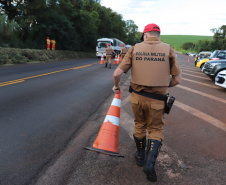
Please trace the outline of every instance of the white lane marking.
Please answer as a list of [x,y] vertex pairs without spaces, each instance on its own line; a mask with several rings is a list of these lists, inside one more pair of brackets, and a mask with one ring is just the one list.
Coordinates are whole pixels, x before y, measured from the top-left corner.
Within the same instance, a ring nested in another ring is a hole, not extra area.
[[182,68],[182,73],[184,71],[188,71],[192,73],[203,74],[205,74],[200,71],[201,72],[199,72],[191,70],[183,69]]
[[211,85],[199,82],[185,78],[182,78],[182,80],[188,81],[202,85],[207,86],[212,88],[216,88],[218,89],[220,88],[214,85]]
[[184,74],[190,76],[197,77],[198,78],[210,80],[210,78],[204,77],[193,75],[186,73],[182,72],[182,76]]
[[179,65],[181,69],[182,68],[193,69],[198,69],[198,67],[193,67],[187,66]]
[[206,122],[211,124],[216,127],[221,129],[222,130],[226,132],[226,123],[224,123],[217,119],[202,112],[197,109],[191,107],[178,101],[175,101],[174,105],[187,112],[205,121]]
[[178,85],[174,87],[176,87],[181,88],[194,93],[201,95],[214,100],[218,101],[222,103],[225,103],[226,105],[226,100],[225,100],[221,98],[216,97],[212,95],[207,94],[200,91],[195,90],[181,85]]

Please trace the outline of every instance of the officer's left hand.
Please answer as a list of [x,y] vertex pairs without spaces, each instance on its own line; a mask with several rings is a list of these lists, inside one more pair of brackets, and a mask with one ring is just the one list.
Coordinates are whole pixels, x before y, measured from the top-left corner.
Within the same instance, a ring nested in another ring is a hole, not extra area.
[[113,86],[112,90],[113,90],[115,94],[121,93],[120,92],[120,87],[117,87]]

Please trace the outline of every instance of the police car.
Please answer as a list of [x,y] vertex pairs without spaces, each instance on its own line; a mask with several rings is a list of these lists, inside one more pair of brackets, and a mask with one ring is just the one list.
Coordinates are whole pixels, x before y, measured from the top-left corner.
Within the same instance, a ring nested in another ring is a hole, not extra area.
[[215,78],[215,84],[221,87],[226,88],[226,70],[223,70],[219,72]]

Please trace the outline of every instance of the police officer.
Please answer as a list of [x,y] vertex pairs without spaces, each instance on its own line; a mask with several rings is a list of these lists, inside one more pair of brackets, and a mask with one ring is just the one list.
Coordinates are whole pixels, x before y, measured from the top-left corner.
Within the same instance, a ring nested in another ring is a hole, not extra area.
[[47,44],[47,50],[50,50],[50,44],[51,42],[48,36],[46,40]]
[[109,67],[111,70],[111,60],[112,52],[116,54],[112,48],[111,48],[109,43],[107,43],[107,47],[102,53],[102,55],[105,51],[106,53],[106,61],[105,66],[106,68],[109,62]]
[[55,39],[52,39],[51,41],[52,47],[52,51],[56,50],[55,49],[55,45],[56,43]]
[[122,44],[121,52],[120,53],[122,59],[122,61],[124,57],[127,51],[127,50],[124,46],[124,44]]
[[[134,139],[138,150],[134,154],[137,165],[144,166],[143,170],[146,175],[148,180],[153,182],[157,181],[157,176],[154,168],[158,153],[162,144],[164,138],[163,133],[165,103],[168,92],[168,87],[173,87],[181,82],[181,72],[175,53],[174,48],[167,44],[160,42],[160,27],[155,24],[149,24],[145,26],[142,37],[142,42],[131,47],[125,56],[122,62],[114,72],[113,76],[114,82],[113,92],[119,93],[120,89],[119,84],[122,73],[127,73],[132,66],[131,79],[131,85],[132,93],[130,99],[134,115],[134,120],[135,124],[134,131]],[[148,133],[147,149],[146,146],[146,129]],[[146,153],[144,152],[146,147]]]

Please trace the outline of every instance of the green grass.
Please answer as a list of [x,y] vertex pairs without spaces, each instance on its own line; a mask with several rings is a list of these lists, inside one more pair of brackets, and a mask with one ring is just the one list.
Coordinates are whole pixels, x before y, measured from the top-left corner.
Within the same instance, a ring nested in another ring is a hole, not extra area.
[[161,41],[169,44],[175,48],[175,49],[180,50],[183,43],[187,42],[191,42],[195,43],[199,40],[211,40],[214,38],[211,36],[203,36],[187,35],[161,35]]
[[96,57],[95,52],[88,53],[86,52],[66,51],[59,50],[51,51],[44,50],[30,49],[9,48],[1,48],[0,46],[0,65],[10,65],[17,64],[30,63],[45,62],[56,61],[72,59],[89,58]]

